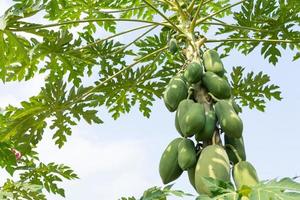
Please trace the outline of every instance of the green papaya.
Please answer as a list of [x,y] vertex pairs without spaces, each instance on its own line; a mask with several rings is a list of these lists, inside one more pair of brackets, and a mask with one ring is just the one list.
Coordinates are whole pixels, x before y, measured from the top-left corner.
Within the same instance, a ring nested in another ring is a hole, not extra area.
[[179,104],[182,100],[187,98],[188,94],[188,87],[185,81],[178,77],[173,77],[175,78],[172,78],[167,86],[163,96],[164,102],[166,106],[170,112],[174,112],[177,108]]
[[189,180],[192,186],[196,189],[195,184],[195,165],[194,167],[190,169],[187,171]]
[[216,127],[217,120],[216,116],[215,111],[211,110],[206,112],[205,111],[205,116],[206,120],[205,121],[205,125],[203,130],[195,134],[195,137],[196,141],[206,141],[211,139],[213,135],[214,131]]
[[186,99],[182,101],[181,101],[178,107],[176,114],[178,118],[179,127],[182,133],[185,137],[192,137],[195,133],[199,132],[204,128],[205,122],[205,112],[203,104],[197,103],[196,103],[192,100]]
[[230,137],[227,135],[225,135],[225,145],[230,145],[234,148],[236,149],[236,153],[233,150],[229,147],[227,147],[225,148],[228,155],[230,161],[234,164],[238,163],[239,161],[239,160],[236,155],[236,154],[237,153],[241,160],[244,161],[246,160],[246,155],[245,150],[243,137],[242,136],[239,138],[234,138]]
[[193,62],[189,64],[186,69],[184,73],[184,76],[187,81],[191,84],[196,83],[200,81],[202,76],[203,76],[204,69],[202,65],[203,64],[201,64],[197,62]]
[[212,195],[208,188],[203,181],[204,176],[205,177],[209,177],[215,179],[221,180],[226,182],[230,181],[230,166],[229,159],[226,153],[226,152],[221,146],[217,145],[209,145],[203,149],[198,160],[195,171],[195,183],[196,189],[199,194],[205,194],[209,196],[211,196]]
[[180,129],[179,125],[178,118],[177,114],[175,114],[175,127],[179,134],[183,137],[185,136],[183,135],[181,130]]
[[203,57],[204,65],[206,70],[210,72],[213,72],[221,76],[223,76],[225,72],[225,70],[223,64],[217,51],[213,50],[208,50],[204,52]]
[[242,112],[242,108],[232,99],[230,100],[233,107],[236,113],[238,114]]
[[183,172],[178,163],[178,146],[179,144],[182,140],[182,138],[176,138],[169,144],[163,153],[159,164],[159,173],[162,180],[164,184],[167,184],[177,179]]
[[173,54],[174,54],[178,51],[178,47],[177,40],[176,39],[172,38],[169,43],[169,51]]
[[226,99],[230,98],[231,94],[231,89],[229,84],[225,79],[220,77],[216,74],[212,72],[206,72],[203,76],[202,80],[203,84],[211,94],[213,94],[216,98],[221,99]]
[[247,186],[252,187],[259,183],[259,181],[256,170],[255,169],[252,164],[246,161],[241,161],[234,166],[233,171],[233,178],[237,189],[240,189],[243,185]]
[[195,166],[197,161],[197,158],[195,146],[193,141],[185,138],[179,143],[178,148],[178,163],[182,170],[187,170]]
[[243,128],[243,123],[241,119],[235,111],[230,102],[226,100],[219,100],[215,105],[215,109],[217,117],[219,121],[220,125],[222,129],[225,133],[227,135],[230,137],[236,138],[240,138],[242,136]]

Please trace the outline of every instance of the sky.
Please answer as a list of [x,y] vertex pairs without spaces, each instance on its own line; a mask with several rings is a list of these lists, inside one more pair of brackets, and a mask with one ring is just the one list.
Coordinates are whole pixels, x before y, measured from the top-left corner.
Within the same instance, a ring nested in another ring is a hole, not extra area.
[[[51,140],[52,132],[47,130],[44,134],[45,138],[39,146],[40,158],[45,163],[53,161],[71,166],[80,177],[79,181],[65,181],[62,185],[66,191],[66,199],[75,200],[92,199],[115,200],[123,196],[140,196],[145,189],[154,186],[162,186],[158,171],[158,165],[162,152],[171,140],[179,136],[174,125],[174,113],[170,113],[165,107],[162,100],[157,100],[153,105],[150,119],[144,118],[136,107],[129,114],[121,116],[116,122],[102,109],[100,115],[105,123],[101,125],[89,125],[84,122],[73,128],[73,134],[62,149],[58,149]],[[299,158],[300,142],[300,132],[298,127],[300,110],[300,91],[299,86],[300,62],[291,62],[292,58],[291,52],[285,52],[275,68],[262,58],[259,50],[247,56],[243,56],[239,53],[235,52],[223,60],[225,66],[228,71],[234,66],[245,66],[248,72],[252,70],[256,72],[262,71],[270,75],[273,83],[281,86],[283,101],[272,101],[267,104],[267,109],[265,113],[254,110],[244,109],[241,117],[244,123],[244,137],[247,154],[247,158],[255,167],[261,180],[284,177],[292,177],[300,174],[300,162]],[[44,78],[39,76],[29,81],[20,83],[0,83],[0,108],[10,103],[17,106],[20,101],[25,100],[38,93],[44,82]],[[185,172],[175,183],[173,188],[196,194],[188,182],[187,176]],[[0,0],[0,16],[11,4],[11,0]],[[49,195],[49,200],[61,200],[58,196]],[[6,177],[2,172],[0,178],[0,183],[4,182]]]

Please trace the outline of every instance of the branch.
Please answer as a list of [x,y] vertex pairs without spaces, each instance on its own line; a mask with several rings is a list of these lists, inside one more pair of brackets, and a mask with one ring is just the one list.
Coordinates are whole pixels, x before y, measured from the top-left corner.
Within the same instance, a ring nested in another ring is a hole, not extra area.
[[192,0],[192,1],[188,7],[187,10],[190,14],[191,13],[194,7],[196,0]]
[[197,21],[196,25],[198,25],[203,22],[207,20],[208,19],[209,19],[218,14],[229,9],[238,5],[244,2],[245,1],[247,0],[243,0],[241,1],[240,1],[236,3],[223,8],[223,9],[220,10],[214,13],[211,13],[213,14],[207,16],[202,19],[201,19],[198,21]]
[[91,94],[97,89],[101,86],[103,85],[112,79],[116,77],[125,71],[133,67],[142,61],[150,57],[167,49],[168,47],[169,46],[165,46],[139,59],[135,62],[130,65],[127,66],[120,70],[116,73],[109,77],[105,80],[94,87],[85,93],[75,99],[75,100],[64,106],[62,107],[66,107],[68,108],[72,105],[77,103],[79,101],[86,97],[87,97]]
[[[122,32],[109,36],[103,39],[96,40],[95,42],[90,43],[85,46],[71,50],[72,51],[77,51],[90,47],[108,40],[119,36],[122,35],[135,31],[149,27],[154,26],[152,25],[144,25],[146,26],[142,26],[132,29]],[[155,27],[157,27],[156,25]]]
[[151,28],[138,37],[134,40],[123,47],[115,52],[116,53],[117,53],[127,48],[133,44],[137,41],[139,40],[150,32],[156,28],[158,27],[156,26],[155,26]]
[[208,22],[204,22],[200,24],[210,25],[214,25],[219,26],[229,27],[237,29],[250,30],[260,32],[269,32],[269,30],[265,30],[256,28],[241,26],[235,25],[227,24],[222,21],[215,18],[213,18],[213,20],[218,21],[221,23]]
[[267,39],[259,39],[243,38],[233,38],[231,39],[209,39],[205,42],[209,43],[226,42],[245,42],[249,41],[254,42],[261,42],[278,43],[300,43],[300,39],[294,40],[283,40]]
[[[196,2],[196,0],[192,0],[192,1],[188,7],[187,10],[190,14],[193,10],[193,8]],[[204,2],[203,5],[205,5],[211,2],[212,1],[214,0],[208,0]]]
[[179,2],[177,1],[179,0],[175,0],[175,3],[179,12],[179,13],[184,21],[188,20],[186,19],[188,18],[186,14],[181,7]]
[[81,23],[95,22],[104,21],[115,21],[132,22],[138,22],[151,24],[156,25],[165,26],[170,27],[170,25],[168,24],[157,22],[149,21],[145,20],[133,19],[127,19],[105,18],[100,18],[96,19],[88,19],[72,21],[69,21],[57,23],[52,24],[35,26],[31,27],[27,27],[16,29],[8,29],[11,31],[24,31],[36,29],[48,28],[53,27],[66,25],[70,24]]
[[204,0],[201,0],[199,5],[198,6],[198,7],[196,11],[195,16],[194,16],[190,26],[191,32],[194,31],[197,19],[197,17],[199,14],[203,4]]
[[[117,13],[126,12],[128,11],[142,9],[147,7],[146,5],[142,5],[140,6],[131,8],[127,8],[113,9],[100,10],[100,12],[105,13],[110,13],[108,14],[113,13]],[[158,6],[161,5],[163,4],[161,4],[154,4]]]
[[172,25],[173,29],[174,28],[179,32],[183,34],[185,33],[176,25],[167,17],[155,7],[150,3],[146,0],[141,0],[154,10],[162,17],[168,22]]

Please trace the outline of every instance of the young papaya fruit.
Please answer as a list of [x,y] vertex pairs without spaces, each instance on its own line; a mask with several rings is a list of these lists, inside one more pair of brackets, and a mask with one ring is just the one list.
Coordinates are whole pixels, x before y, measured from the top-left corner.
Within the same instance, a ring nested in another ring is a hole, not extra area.
[[230,161],[234,164],[238,163],[239,162],[239,158],[237,158],[237,153],[241,160],[244,161],[246,160],[246,155],[245,150],[243,137],[242,136],[239,138],[234,138],[230,137],[227,135],[225,135],[225,147],[226,145],[230,145],[237,150],[236,151],[236,153],[235,152],[229,147],[227,147],[225,148],[228,155]]
[[203,149],[198,160],[195,171],[195,183],[196,189],[199,194],[205,194],[209,196],[213,196],[212,195],[209,189],[205,184],[203,180],[203,178],[207,177],[220,180],[225,181],[225,182],[230,181],[230,166],[229,159],[226,153],[226,152],[221,146],[217,145],[209,145]]
[[175,127],[178,133],[183,137],[185,136],[183,135],[179,125],[178,117],[176,113],[175,115]]
[[159,164],[159,173],[162,180],[164,184],[167,184],[177,179],[183,172],[178,163],[178,146],[179,144],[182,140],[182,138],[176,138],[169,144],[163,153]]
[[195,184],[195,170],[196,166],[193,167],[187,171],[188,175],[188,177],[190,184],[194,187],[192,188],[196,189]]
[[195,166],[197,161],[197,158],[195,146],[193,141],[185,138],[179,143],[178,148],[178,163],[182,170],[187,170]]
[[229,84],[225,79],[220,77],[216,74],[212,72],[207,72],[203,75],[202,82],[203,80],[203,84],[207,89],[208,91],[216,97],[220,99],[226,99],[230,98],[231,94],[231,88]]
[[178,47],[177,40],[173,38],[169,41],[169,51],[173,54],[174,54],[178,51]]
[[182,101],[181,101],[178,107],[176,114],[178,118],[178,121],[180,129],[182,133],[185,137],[192,137],[195,133],[199,132],[204,128],[205,122],[205,112],[203,104],[196,103],[192,100],[186,99]]
[[242,112],[242,108],[233,100],[235,99],[231,99],[230,102],[233,108],[237,114],[241,113]]
[[216,127],[217,120],[216,115],[214,110],[210,110],[205,112],[205,119],[206,117],[204,129],[201,131],[196,133],[195,136],[196,141],[206,141],[211,139],[213,135],[214,131]]
[[237,189],[240,189],[243,185],[247,186],[252,187],[259,183],[259,181],[256,170],[255,169],[252,164],[246,161],[241,161],[234,166],[233,171],[233,178]]
[[206,70],[210,72],[213,72],[219,75],[219,76],[223,76],[225,72],[225,70],[223,64],[217,51],[213,50],[208,50],[204,52],[203,57],[204,65]]
[[164,92],[164,97],[163,95],[164,102],[167,108],[170,112],[174,112],[177,108],[179,104],[182,100],[187,98],[188,94],[188,87],[184,80],[183,80],[179,77],[175,77],[171,79]]
[[226,100],[219,100],[215,105],[215,109],[218,120],[222,129],[225,133],[227,135],[230,137],[236,138],[240,138],[242,136],[243,128],[243,123],[241,119],[235,111],[230,102]]
[[187,81],[191,84],[196,83],[200,81],[204,71],[204,69],[202,65],[203,64],[201,64],[197,62],[193,62],[189,64],[186,69],[184,73],[184,76]]

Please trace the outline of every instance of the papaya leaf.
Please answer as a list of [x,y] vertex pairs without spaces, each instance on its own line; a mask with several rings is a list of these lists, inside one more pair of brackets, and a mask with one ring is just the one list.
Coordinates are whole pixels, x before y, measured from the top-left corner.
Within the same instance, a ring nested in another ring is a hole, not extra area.
[[[193,195],[186,193],[180,190],[175,190],[171,189],[173,185],[171,184],[172,185],[168,185],[163,188],[159,187],[154,187],[150,188],[145,191],[144,190],[143,196],[138,200],[167,200],[167,197],[170,196],[182,197],[193,196]],[[131,197],[127,198],[123,197],[118,200],[136,200],[136,198],[135,197]]]
[[284,179],[278,180],[274,179],[269,181],[264,181],[253,187],[249,197],[250,200],[263,200],[267,199],[278,200],[296,200],[300,199],[300,183],[296,182],[293,180],[289,178],[282,178]]
[[204,184],[205,184],[212,195],[215,196],[226,194],[230,195],[231,197],[232,193],[235,193],[235,189],[231,182],[225,182],[221,180],[214,179],[209,177],[202,177],[202,180]]
[[46,164],[42,163],[40,163],[40,164],[36,166],[31,166],[34,167],[30,170],[20,174],[20,178],[24,181],[28,181],[38,184],[36,185],[40,185],[49,192],[53,193],[54,194],[58,194],[63,197],[65,197],[65,193],[63,188],[59,187],[58,183],[62,182],[63,179],[71,180],[74,179],[78,179],[78,177],[70,167],[60,164],[60,165],[53,163]]
[[231,83],[233,89],[232,91],[233,95],[239,102],[242,106],[247,106],[251,109],[255,108],[260,111],[264,111],[265,109],[266,100],[276,99],[280,101],[282,99],[281,94],[279,90],[279,86],[270,83],[270,76],[261,72],[255,75],[253,71],[245,75],[244,70],[246,69],[242,67],[234,67],[231,75],[231,79],[230,83]]
[[46,200],[46,197],[42,192],[43,187],[40,185],[28,183],[21,182],[15,182],[9,179],[8,179],[0,189],[0,199],[12,200],[19,199],[29,199],[27,200],[33,199]]
[[[300,36],[300,32],[298,28],[300,19],[300,3],[296,0],[283,1],[265,0],[246,0],[242,5],[241,9],[233,14],[235,21],[236,19],[235,27],[226,26],[219,28],[217,34],[220,35],[228,34],[226,39],[236,39],[238,40],[224,42],[219,45],[224,51],[223,56],[228,55],[231,50],[236,49],[246,55],[250,53],[257,48],[261,48],[261,53],[263,57],[267,59],[271,64],[276,65],[279,59],[282,55],[282,50],[288,49],[293,50],[295,45],[299,44]],[[283,42],[268,42],[264,40],[285,40],[288,39],[296,40],[290,46]],[[255,39],[253,41],[239,40],[241,38]],[[245,29],[241,28],[237,28],[238,26],[249,27]],[[297,55],[293,58],[296,60],[298,56]]]

